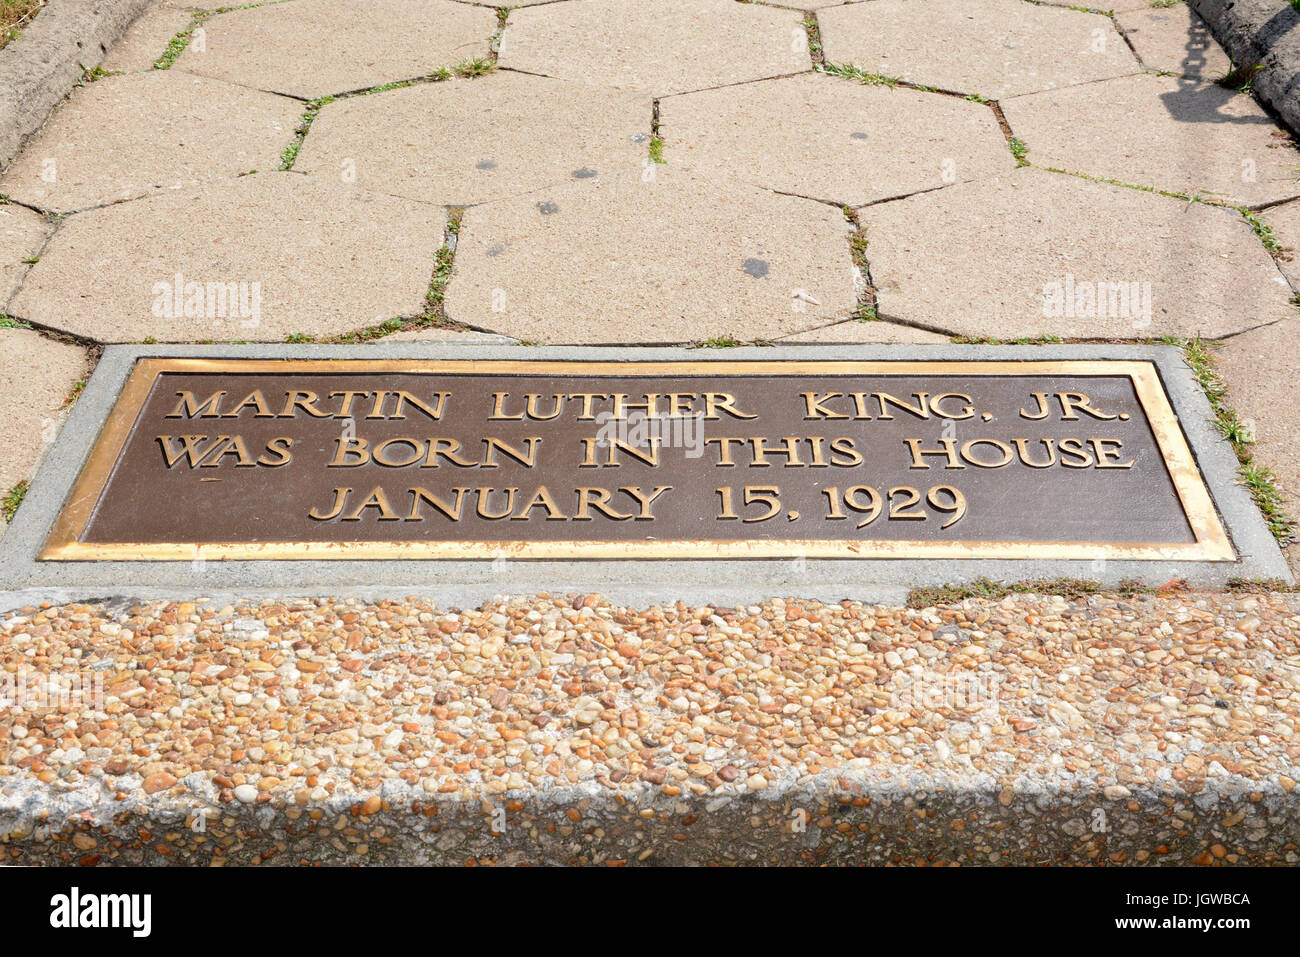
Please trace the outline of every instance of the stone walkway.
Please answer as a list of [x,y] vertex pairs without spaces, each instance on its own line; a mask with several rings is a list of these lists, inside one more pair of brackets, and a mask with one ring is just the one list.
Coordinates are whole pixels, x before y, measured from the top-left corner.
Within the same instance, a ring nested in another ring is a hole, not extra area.
[[1254,431],[1256,459],[1276,472],[1292,512],[1300,510],[1300,455],[1295,450],[1300,271],[1300,151],[1240,82],[1216,84],[1233,66],[1185,4],[1119,0],[1091,13],[1054,0],[803,0],[791,6],[732,0],[521,0],[507,9],[456,0],[371,0],[282,0],[232,9],[164,1],[147,12],[0,176],[1,439],[0,495],[29,478],[101,343],[133,342],[434,340],[494,336],[530,343],[944,343],[952,337],[1123,340],[1200,336],[1217,342],[1230,404]]

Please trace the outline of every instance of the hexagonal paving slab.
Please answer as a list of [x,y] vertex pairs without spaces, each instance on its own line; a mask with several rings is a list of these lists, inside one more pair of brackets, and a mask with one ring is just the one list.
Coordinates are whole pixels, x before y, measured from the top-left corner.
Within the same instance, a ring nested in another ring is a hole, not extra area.
[[294,169],[337,180],[351,175],[359,185],[409,198],[448,205],[467,205],[511,196],[574,179],[588,179],[620,169],[639,168],[647,161],[653,104],[650,98],[578,83],[497,70],[478,79],[419,84],[403,89],[351,98],[325,106],[314,120]]
[[472,208],[465,213],[445,305],[450,319],[526,340],[553,343],[670,343],[729,336],[739,339],[773,338],[823,324],[854,309],[855,297],[846,223],[839,209],[738,185],[726,186],[673,167],[659,167],[648,182],[636,171],[603,178],[593,184],[573,183],[510,200]]
[[661,99],[660,130],[665,139],[665,159],[713,174],[784,192],[849,205],[857,205],[1008,171],[1016,166],[993,111],[986,106],[943,95],[861,83],[820,74],[807,74]]
[[24,207],[8,203],[0,205],[0,313],[9,298],[18,288],[30,265],[25,261],[35,256],[53,228],[43,216]]
[[1001,104],[1013,133],[1027,144],[1031,163],[1190,195],[1200,194],[1238,206],[1273,202],[1300,195],[1300,154],[1253,98],[1213,84],[1191,84],[1177,78],[1144,74],[1093,85],[1009,99]]
[[1006,338],[1052,334],[1064,338],[1144,338],[1169,334],[1215,338],[1294,315],[1290,289],[1258,238],[1235,211],[1027,167],[1007,175],[865,208],[859,213],[868,235],[867,257],[882,316],[966,335]]
[[296,0],[224,13],[206,20],[204,50],[191,43],[172,68],[237,82],[247,86],[307,98],[366,89],[384,83],[423,76],[473,56],[487,56],[489,39],[497,27],[495,10],[442,0],[371,0],[360,8],[351,0]]
[[292,334],[329,336],[421,311],[444,228],[443,210],[291,173],[267,173],[82,213],[62,223],[10,307],[21,318],[108,342],[136,341],[281,340]]
[[[1227,400],[1240,419],[1251,427],[1255,437],[1251,452],[1256,462],[1273,471],[1283,495],[1284,508],[1293,516],[1300,515],[1300,454],[1295,439],[1300,432],[1300,408],[1295,401],[1296,383],[1300,378],[1300,354],[1295,346],[1300,339],[1300,318],[1291,318],[1233,337],[1215,348],[1217,370],[1229,385]],[[1293,572],[1300,578],[1300,544],[1293,543],[1284,553]]]
[[803,71],[812,67],[800,12],[723,0],[583,0],[579,2],[552,3],[511,13],[499,52],[500,65],[524,71],[646,91],[659,96]]
[[1219,77],[1231,70],[1231,60],[1214,39],[1206,23],[1184,3],[1167,7],[1139,9],[1116,14],[1116,22],[1144,65],[1149,69],[1208,79]]
[[292,139],[302,107],[291,99],[193,75],[164,71],[105,77],[73,92],[0,178],[0,190],[23,202],[54,212],[67,212],[238,175],[253,170],[276,169],[281,151]]
[[[87,357],[81,348],[49,339],[32,330],[0,328],[0,353],[5,359],[0,365],[0,445],[6,452],[0,459],[0,497],[19,481],[31,479],[43,454],[57,434],[58,425],[64,414],[63,406],[77,382],[87,371]],[[0,513],[0,533],[6,524]],[[16,370],[28,370],[28,374],[15,374]]]
[[1259,214],[1260,219],[1272,230],[1275,240],[1282,248],[1279,258],[1279,265],[1282,271],[1289,279],[1295,289],[1300,293],[1300,200],[1267,209]]
[[1107,16],[1036,5],[1015,0],[874,0],[818,12],[826,60],[834,63],[853,64],[863,70],[965,94],[974,93],[997,98],[1080,83],[1136,72],[1141,68]]

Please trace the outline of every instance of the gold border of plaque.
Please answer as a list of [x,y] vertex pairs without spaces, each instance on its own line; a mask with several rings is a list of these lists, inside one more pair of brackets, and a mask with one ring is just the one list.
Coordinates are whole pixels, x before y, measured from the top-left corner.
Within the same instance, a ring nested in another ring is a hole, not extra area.
[[[746,559],[802,557],[832,559],[937,559],[1233,561],[1236,556],[1152,362],[1144,360],[849,361],[825,360],[665,361],[338,359],[321,360],[145,358],[136,363],[40,554],[41,561],[191,561],[199,548],[204,560],[394,560],[445,559],[490,560],[503,554],[512,559]],[[80,540],[158,376],[163,373],[371,373],[382,372],[615,376],[858,375],[884,374],[1128,376],[1133,384],[1195,539],[1186,543],[1111,542],[760,540],[397,541],[210,543],[84,543]]]

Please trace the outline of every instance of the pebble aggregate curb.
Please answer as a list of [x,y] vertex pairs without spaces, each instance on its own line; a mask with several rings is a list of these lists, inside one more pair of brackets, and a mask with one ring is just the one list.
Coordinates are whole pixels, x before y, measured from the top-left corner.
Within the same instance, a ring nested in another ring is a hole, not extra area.
[[92,69],[99,64],[107,50],[155,0],[50,0],[17,38],[0,50],[0,170],[4,169],[15,156],[26,138],[41,127],[51,111],[67,94],[86,69]]
[[[0,708],[0,859],[20,863],[745,863],[1300,863],[1297,629],[1300,595],[1187,594],[1068,599],[1025,595],[920,609],[775,600],[746,608],[663,606],[640,611],[611,605],[596,595],[493,602],[475,611],[446,610],[421,601],[308,600],[253,606],[197,602],[25,608],[0,619],[0,692],[22,705]],[[73,674],[102,675],[102,696],[89,706],[38,707],[34,690]]]
[[1274,109],[1294,132],[1300,132],[1300,11],[1283,0],[1189,0],[1190,5],[1209,25],[1214,36],[1231,57],[1237,68],[1259,65],[1263,67],[1241,81],[1250,80],[1256,93]]

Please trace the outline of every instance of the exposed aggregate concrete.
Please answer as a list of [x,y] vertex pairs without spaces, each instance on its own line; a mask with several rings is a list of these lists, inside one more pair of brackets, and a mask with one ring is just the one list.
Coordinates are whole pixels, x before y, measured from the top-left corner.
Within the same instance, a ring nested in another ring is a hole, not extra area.
[[[1297,799],[1300,595],[1275,594],[1063,598],[1024,595],[920,609],[776,600],[747,608],[615,607],[594,595],[501,600],[474,611],[445,610],[422,601],[301,601],[225,607],[203,602],[25,608],[0,622],[0,856],[26,863],[740,863],[1300,863]],[[35,697],[51,677],[82,676],[90,708]]]

